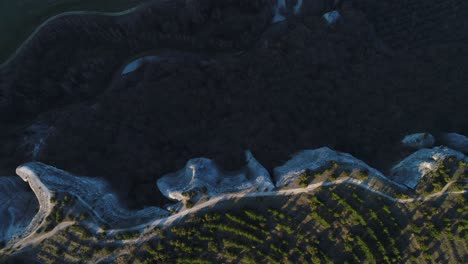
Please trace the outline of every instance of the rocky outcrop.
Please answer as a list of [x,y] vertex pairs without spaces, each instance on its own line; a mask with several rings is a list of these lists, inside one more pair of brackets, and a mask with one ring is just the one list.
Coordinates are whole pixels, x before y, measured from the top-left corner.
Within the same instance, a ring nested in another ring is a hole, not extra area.
[[37,200],[33,193],[18,177],[9,176],[7,177],[0,177],[0,243],[6,243],[14,237],[18,236],[23,233],[28,226],[38,210],[38,205]]
[[157,56],[145,56],[134,60],[127,64],[123,69],[121,74],[124,75],[128,74],[135,71],[139,68],[144,64],[146,63],[157,62],[160,58]]
[[63,192],[76,198],[81,202],[83,207],[88,209],[90,215],[100,222],[103,222],[111,226],[123,226],[146,221],[167,215],[168,212],[160,208],[154,207],[150,207],[137,211],[128,210],[123,207],[108,185],[104,180],[96,178],[82,177],[75,176],[62,170],[41,163],[36,162],[32,163],[28,163],[17,168],[16,172],[23,180],[29,183],[39,202],[39,211],[33,220],[30,226],[30,230],[34,230],[41,224],[43,220],[50,212],[54,204],[50,202],[54,193]]
[[[20,185],[17,178],[7,177],[0,178],[0,212],[4,217],[0,223],[0,241],[16,242],[31,235],[42,227],[46,218],[54,208],[55,204],[54,200],[59,192],[76,198],[81,209],[85,209],[91,218],[83,220],[95,225],[104,223],[114,228],[121,228],[145,223],[168,216],[169,212],[157,207],[150,207],[137,211],[132,211],[123,207],[104,180],[96,178],[79,177],[40,162],[32,162],[18,167],[16,173],[30,186],[36,197]],[[365,171],[368,176],[405,189],[414,189],[423,177],[438,170],[447,159],[468,162],[468,158],[458,151],[445,147],[436,147],[432,149],[422,149],[414,153],[402,161],[392,169],[391,180],[377,170],[349,154],[332,150],[326,147],[316,149],[300,151],[284,164],[274,169],[276,187],[281,188],[296,180],[305,170],[320,171],[335,163],[340,170],[357,171]],[[190,159],[183,170],[164,176],[157,181],[157,186],[166,197],[180,202],[167,207],[172,211],[180,211],[188,201],[194,202],[202,197],[209,198],[229,193],[238,193],[272,191],[275,187],[268,172],[253,156],[250,151],[246,151],[246,165],[242,170],[227,172],[220,169],[213,160],[205,158]],[[35,202],[37,198],[39,211]]]
[[349,154],[335,151],[327,147],[323,147],[318,149],[301,151],[283,165],[275,168],[274,171],[274,177],[276,181],[276,186],[279,187],[286,186],[307,170],[316,171],[322,169],[327,166],[332,162],[336,162],[340,168],[351,170],[366,170],[369,175],[376,176],[382,178],[386,178],[383,174],[367,165],[367,164]]
[[419,149],[424,148],[428,148],[433,146],[435,142],[435,137],[428,133],[414,133],[416,134],[411,134],[404,137],[401,143],[405,146],[412,148]]
[[[24,238],[28,236],[40,228],[40,227],[44,222],[46,218],[50,213],[53,207],[51,200],[53,196],[51,191],[42,181],[38,176],[32,169],[31,167],[25,166],[21,166],[16,169],[16,173],[23,181],[27,182],[34,193],[38,202],[39,206],[39,210],[38,211],[27,227],[16,239]],[[14,242],[15,238],[13,240],[9,242]]]
[[200,194],[204,194],[210,197],[216,196],[224,193],[256,190],[261,191],[270,190],[274,188],[268,172],[253,156],[248,150],[246,156],[247,164],[245,168],[239,171],[233,172],[223,172],[212,160],[204,158],[198,158],[189,160],[186,165],[185,168],[175,173],[169,174],[164,176],[157,181],[157,185],[160,191],[168,198],[179,201],[188,200]]
[[430,149],[422,149],[412,154],[393,167],[391,171],[391,179],[412,189],[416,187],[422,178],[429,174],[438,170],[441,164],[448,158],[454,158],[457,160],[468,160],[462,153],[446,147],[437,147]]
[[341,17],[341,15],[339,11],[335,10],[328,12],[323,15],[323,19],[324,18],[328,25],[332,25],[336,23]]
[[468,154],[468,137],[465,136],[457,133],[445,133],[441,135],[439,140],[442,144],[451,148],[457,150],[466,154]]

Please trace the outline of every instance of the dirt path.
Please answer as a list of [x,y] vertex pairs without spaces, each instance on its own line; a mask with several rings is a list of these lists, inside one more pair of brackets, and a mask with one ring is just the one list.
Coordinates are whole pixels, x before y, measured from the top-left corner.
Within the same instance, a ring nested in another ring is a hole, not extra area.
[[247,192],[228,194],[212,198],[208,201],[197,205],[189,209],[180,212],[169,217],[155,220],[152,222],[132,227],[121,229],[108,230],[109,235],[128,231],[143,231],[141,236],[139,238],[121,241],[124,244],[137,243],[148,240],[155,236],[148,235],[155,227],[166,227],[171,225],[188,215],[192,214],[209,207],[213,207],[220,202],[236,198],[255,197],[265,197],[282,195],[287,196],[296,195],[311,192],[323,186],[329,186],[338,185],[344,183],[353,185],[367,190],[394,202],[405,204],[418,201],[423,201],[441,196],[447,194],[461,194],[468,191],[446,192],[446,191],[455,181],[450,182],[440,191],[426,196],[404,199],[395,198],[382,192],[378,191],[358,180],[351,178],[347,178],[343,179],[340,179],[333,182],[321,182],[310,185],[306,188],[302,188],[286,190],[247,193]]
[[[283,195],[284,196],[296,195],[310,192],[324,186],[329,186],[338,185],[344,183],[353,185],[367,190],[394,202],[406,204],[418,201],[424,201],[444,195],[449,194],[460,194],[468,192],[466,191],[446,192],[451,185],[457,181],[451,181],[440,191],[426,196],[404,199],[395,198],[382,192],[378,191],[358,180],[351,178],[347,178],[343,179],[340,179],[333,182],[321,182],[312,184],[305,188],[264,192],[227,194],[213,198],[206,202],[195,206],[193,208],[185,210],[166,218],[156,220],[147,225],[145,224],[124,229],[115,229],[110,231],[110,233],[114,233],[130,231],[144,230],[138,238],[127,240],[118,241],[124,245],[141,243],[149,240],[155,237],[156,235],[150,233],[153,228],[158,227],[168,227],[184,217],[188,215],[209,207],[213,207],[220,202],[235,198],[252,197],[263,197]],[[99,259],[95,263],[99,263],[102,261],[108,261],[117,257],[128,253],[128,250],[123,250],[116,255]],[[461,182],[467,183],[468,181],[458,181]]]
[[[444,195],[449,194],[459,194],[466,193],[467,190],[451,192],[446,191],[455,181],[449,182],[441,191],[425,196],[403,199],[396,198],[372,188],[361,181],[351,178],[345,178],[330,182],[321,182],[312,184],[305,188],[262,192],[245,192],[226,194],[211,198],[209,201],[196,205],[189,209],[184,210],[165,218],[156,219],[146,223],[131,227],[119,229],[112,229],[107,231],[107,235],[114,235],[118,233],[139,231],[142,234],[137,238],[126,240],[106,240],[101,242],[104,244],[120,243],[120,245],[135,244],[147,241],[157,236],[151,232],[156,226],[161,228],[170,226],[180,220],[189,215],[210,207],[214,207],[219,203],[227,200],[251,197],[291,196],[311,192],[323,186],[332,186],[342,184],[350,184],[364,189],[394,202],[404,204],[419,201],[424,201]],[[29,235],[20,240],[15,242],[14,245],[23,248],[26,246],[37,244],[46,239],[51,237],[61,230],[62,230],[76,223],[73,220],[61,223],[49,232],[37,235],[33,229]],[[94,231],[101,230],[98,225],[92,223],[85,226]],[[92,213],[98,216],[100,214],[88,206]],[[81,198],[79,201],[86,204]],[[461,181],[466,183],[468,181]]]
[[53,236],[59,232],[60,231],[76,223],[75,221],[66,221],[62,222],[56,226],[51,231],[37,235],[33,235],[26,238],[25,240],[21,241],[21,247],[23,248],[28,246],[31,245],[37,244],[44,240]]

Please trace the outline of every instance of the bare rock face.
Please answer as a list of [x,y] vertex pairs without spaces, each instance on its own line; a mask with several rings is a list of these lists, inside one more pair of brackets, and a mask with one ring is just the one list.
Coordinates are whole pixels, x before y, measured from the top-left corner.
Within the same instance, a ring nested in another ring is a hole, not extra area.
[[446,133],[441,135],[440,141],[442,144],[447,146],[453,149],[457,150],[466,154],[468,154],[468,137],[465,136],[457,133]]
[[378,171],[372,168],[362,161],[347,153],[338,152],[326,147],[312,150],[305,150],[297,154],[290,160],[283,165],[274,169],[274,175],[277,187],[281,187],[289,184],[305,171],[307,170],[316,171],[328,165],[332,162],[336,162],[342,169],[364,169],[370,173],[368,174],[386,179],[384,175]]
[[408,147],[418,149],[425,148],[429,148],[433,146],[435,142],[435,137],[428,133],[414,133],[416,134],[412,134],[405,136],[402,142],[403,145]]
[[430,149],[422,149],[412,154],[393,167],[391,173],[393,180],[410,188],[415,189],[422,178],[432,172],[436,171],[445,160],[449,158],[454,158],[457,160],[468,160],[461,152],[445,147],[437,147]]
[[323,15],[323,17],[326,21],[328,25],[332,25],[336,23],[341,17],[341,15],[339,11],[335,10],[328,12]]
[[156,62],[160,60],[161,59],[157,56],[143,56],[145,57],[141,57],[132,61],[124,67],[121,74],[124,75],[128,74],[135,71],[139,68],[144,64],[147,63]]
[[0,243],[5,243],[14,237],[22,233],[29,224],[38,210],[38,202],[32,191],[17,177],[12,176],[10,177],[0,177]]
[[73,175],[67,172],[45,164],[37,162],[31,162],[18,167],[16,171],[21,178],[28,183],[38,199],[40,207],[39,213],[35,217],[34,223],[30,226],[40,225],[43,219],[47,216],[54,205],[50,202],[53,193],[63,192],[74,197],[77,197],[84,207],[89,209],[91,217],[99,222],[103,222],[111,226],[117,227],[129,225],[133,225],[139,222],[143,222],[166,216],[169,212],[157,207],[148,207],[144,209],[136,211],[129,210],[124,207],[110,188],[107,182],[101,179]]
[[216,196],[224,193],[254,190],[264,191],[273,189],[274,187],[267,170],[260,164],[256,160],[251,153],[247,150],[246,155],[247,164],[245,168],[239,171],[233,172],[223,172],[212,160],[205,158],[196,158],[188,161],[184,169],[177,172],[166,175],[162,177],[157,181],[157,185],[160,191],[168,198],[179,201],[188,200],[199,194],[205,194],[210,197]]

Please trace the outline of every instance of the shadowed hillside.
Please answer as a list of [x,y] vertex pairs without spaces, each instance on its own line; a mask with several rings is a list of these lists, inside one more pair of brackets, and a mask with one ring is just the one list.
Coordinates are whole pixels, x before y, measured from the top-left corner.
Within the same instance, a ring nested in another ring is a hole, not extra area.
[[[397,143],[404,134],[415,131],[453,131],[468,134],[466,114],[468,50],[465,40],[467,4],[463,1],[453,1],[436,5],[424,1],[398,4],[394,1],[349,1],[337,6],[342,18],[331,26],[321,16],[334,8],[330,1],[318,1],[316,6],[306,2],[297,15],[288,14],[283,22],[271,24],[274,10],[272,1],[153,1],[146,7],[122,16],[78,15],[65,16],[52,21],[24,46],[16,58],[0,70],[1,117],[7,128],[0,137],[5,144],[1,154],[5,157],[3,170],[9,171],[22,162],[34,159],[63,168],[78,174],[107,177],[129,204],[138,205],[163,201],[154,184],[157,178],[182,167],[188,159],[202,156],[214,159],[227,169],[240,167],[245,149],[250,149],[269,171],[299,149],[327,146],[353,154],[384,171],[404,153]],[[135,71],[121,76],[122,67],[143,54],[164,57],[156,62],[147,62]]]

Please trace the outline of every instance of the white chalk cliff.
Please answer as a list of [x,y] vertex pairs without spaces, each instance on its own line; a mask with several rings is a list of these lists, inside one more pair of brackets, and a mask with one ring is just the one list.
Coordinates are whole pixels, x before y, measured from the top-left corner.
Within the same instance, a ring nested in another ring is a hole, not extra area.
[[268,172],[262,165],[258,163],[251,153],[247,150],[246,155],[247,164],[245,168],[236,172],[223,172],[212,160],[204,158],[196,158],[188,161],[184,169],[177,172],[166,175],[162,177],[157,181],[157,185],[160,191],[168,198],[179,201],[188,200],[187,193],[192,192],[196,194],[204,193],[210,197],[216,196],[225,193],[252,190],[257,190],[261,191],[270,190],[274,188]]
[[333,161],[337,163],[341,168],[351,170],[366,170],[370,176],[380,177],[386,179],[384,175],[378,171],[372,168],[362,161],[347,153],[344,153],[332,150],[327,147],[323,147],[317,149],[301,151],[295,155],[283,165],[275,168],[274,171],[274,177],[276,182],[276,186],[279,187],[285,186],[293,181],[306,170],[316,171],[319,170]]
[[[129,210],[123,207],[106,182],[98,178],[76,176],[59,169],[37,162],[31,162],[18,167],[16,172],[21,179],[28,183],[36,198],[16,177],[0,177],[0,242],[9,241],[13,243],[32,234],[44,225],[46,219],[56,204],[51,200],[57,192],[73,196],[80,205],[89,215],[89,222],[93,224],[107,224],[113,228],[122,228],[148,222],[168,216],[169,212],[157,207],[150,207],[137,211]],[[418,150],[394,166],[389,177],[349,154],[336,151],[324,147],[316,149],[300,151],[284,164],[274,169],[274,176],[277,188],[283,187],[296,180],[306,170],[321,171],[334,162],[342,169],[351,171],[355,170],[366,171],[369,177],[376,178],[403,189],[414,189],[423,177],[437,170],[446,159],[451,158],[468,162],[468,158],[461,152],[445,147]],[[211,197],[219,196],[228,193],[272,191],[275,187],[269,173],[253,156],[250,151],[246,151],[246,166],[240,170],[227,172],[219,168],[212,160],[205,158],[190,159],[182,170],[162,176],[157,182],[157,186],[163,195],[173,200],[184,202],[193,198],[202,196]],[[176,212],[183,208],[182,202],[171,206]]]
[[164,216],[169,212],[157,207],[149,207],[142,210],[136,211],[129,210],[123,207],[107,183],[103,179],[78,176],[75,176],[60,169],[37,162],[28,163],[17,168],[16,172],[24,181],[28,182],[31,188],[36,195],[39,203],[39,211],[31,225],[39,225],[48,214],[53,206],[51,199],[53,193],[60,192],[64,192],[77,198],[80,203],[85,207],[89,209],[90,217],[94,218],[97,222],[104,222],[111,226],[123,226],[127,224],[133,224]]

